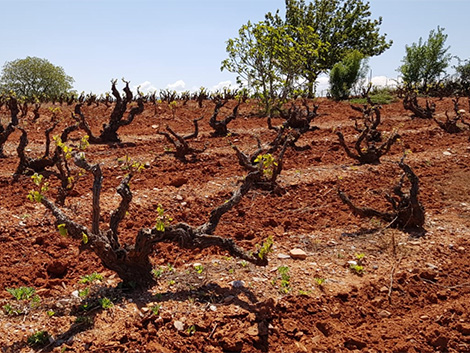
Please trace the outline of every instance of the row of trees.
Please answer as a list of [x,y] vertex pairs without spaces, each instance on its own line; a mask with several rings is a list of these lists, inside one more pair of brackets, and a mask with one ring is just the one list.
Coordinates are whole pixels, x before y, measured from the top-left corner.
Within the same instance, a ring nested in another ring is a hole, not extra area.
[[[237,81],[241,86],[248,87],[255,97],[260,98],[266,114],[270,114],[275,106],[289,98],[300,96],[314,97],[317,78],[321,73],[330,73],[330,93],[334,99],[344,99],[349,96],[352,88],[367,71],[367,58],[381,54],[392,45],[392,41],[387,41],[386,36],[379,33],[382,18],[371,19],[370,4],[361,0],[314,0],[310,2],[303,0],[286,0],[285,17],[280,17],[280,11],[266,13],[264,20],[257,23],[248,22],[240,28],[238,38],[228,39],[226,49],[228,57],[222,61],[221,68],[237,74]],[[5,63],[0,80],[0,92],[15,92],[18,96],[55,98],[71,91],[74,79],[66,74],[62,67],[53,65],[48,60],[33,57]],[[406,47],[406,53],[398,70],[402,75],[404,87],[428,93],[431,87],[439,82],[453,58],[445,44],[447,36],[439,26],[436,31],[432,30],[425,42],[421,37],[418,42]],[[460,88],[469,94],[470,88],[470,61],[460,61],[456,67]],[[170,100],[173,92],[161,91],[161,95]]]
[[222,62],[221,68],[238,74],[237,79],[239,83],[247,82],[248,86],[258,93],[265,106],[266,113],[269,113],[275,102],[279,98],[283,99],[303,93],[312,98],[315,93],[315,83],[319,75],[330,71],[338,63],[355,51],[363,57],[379,55],[391,46],[392,42],[386,40],[386,36],[379,33],[382,18],[372,20],[369,3],[358,0],[315,0],[307,4],[304,0],[286,0],[286,15],[283,19],[278,12],[266,14],[265,20],[254,24],[250,22],[240,28],[238,38],[228,39],[227,48],[228,58]]
[[[354,85],[367,74],[367,57],[379,55],[389,48],[393,42],[386,40],[386,36],[379,33],[382,18],[372,20],[369,3],[361,0],[317,0],[307,3],[303,0],[286,0],[286,17],[281,19],[279,12],[266,14],[264,20],[255,24],[249,22],[241,27],[238,38],[229,39],[227,43],[228,58],[222,62],[222,69],[237,73],[239,83],[246,83],[262,99],[267,114],[277,102],[281,104],[286,97],[295,97],[302,94],[312,98],[315,91],[315,83],[320,73],[329,73],[331,96],[336,99],[347,99]],[[418,42],[406,47],[406,53],[397,71],[402,75],[403,85],[406,90],[415,89],[424,93],[429,93],[432,87],[443,83],[443,78],[453,56],[448,53],[449,47],[444,46],[447,36],[439,26],[436,31],[432,29],[426,42],[421,37]],[[456,67],[457,79],[446,78],[444,83],[465,94],[470,93],[470,61],[460,61]]]

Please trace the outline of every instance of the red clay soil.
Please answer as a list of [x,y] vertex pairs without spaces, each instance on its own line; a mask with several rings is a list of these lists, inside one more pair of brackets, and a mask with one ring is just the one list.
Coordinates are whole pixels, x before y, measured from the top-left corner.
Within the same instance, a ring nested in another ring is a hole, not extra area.
[[[103,267],[93,252],[80,252],[78,242],[59,234],[53,217],[42,205],[28,201],[26,197],[33,186],[30,176],[22,176],[14,184],[11,179],[19,160],[16,153],[20,132],[14,132],[5,145],[6,158],[0,159],[0,305],[0,352],[427,352],[470,352],[470,236],[470,147],[468,130],[455,134],[445,133],[434,121],[412,118],[399,101],[382,107],[382,132],[398,131],[401,137],[378,165],[357,165],[340,147],[335,131],[340,128],[351,147],[357,134],[352,117],[360,117],[347,103],[319,99],[318,117],[312,123],[320,129],[303,134],[296,145],[311,147],[301,151],[287,150],[278,193],[252,189],[234,209],[223,216],[215,234],[233,238],[244,249],[253,250],[270,235],[274,241],[273,252],[269,254],[269,266],[259,267],[239,260],[218,249],[182,250],[175,244],[158,245],[152,257],[158,284],[144,290],[131,290],[121,285],[118,276]],[[120,202],[115,190],[126,171],[121,170],[118,159],[126,156],[146,164],[146,168],[132,180],[133,204],[119,228],[123,242],[131,243],[140,227],[154,227],[159,204],[174,220],[196,226],[205,222],[211,210],[229,198],[245,175],[228,141],[249,153],[256,149],[255,135],[268,144],[276,134],[267,128],[267,119],[254,114],[258,108],[255,102],[243,103],[238,118],[229,124],[230,137],[212,137],[208,122],[215,104],[206,100],[202,109],[190,100],[184,107],[180,101],[174,116],[167,104],[148,105],[132,124],[118,130],[122,144],[89,146],[86,151],[88,161],[102,164],[104,178],[102,192],[102,223],[109,221],[109,214]],[[389,227],[381,220],[355,217],[336,195],[340,186],[356,204],[387,211],[385,196],[400,179],[401,171],[397,164],[406,149],[406,161],[420,179],[420,200],[426,211],[425,235],[419,238]],[[156,131],[168,125],[183,135],[192,132],[192,119],[202,116],[199,138],[188,141],[192,147],[206,150],[188,158],[187,164],[164,152],[172,147]],[[64,210],[75,220],[90,226],[92,177],[81,176],[72,195],[67,198]],[[29,136],[28,155],[43,155],[45,129],[51,125],[50,106],[43,106],[38,121],[32,122],[32,113],[19,121]],[[96,134],[113,108],[93,104],[82,108]],[[6,288],[35,287],[37,299],[15,300]],[[451,99],[435,100],[438,119],[454,113]],[[73,106],[61,106],[61,122],[52,135],[73,123],[70,116]],[[28,337],[39,331],[47,331],[49,338],[45,345],[28,345]],[[49,195],[53,200],[59,180],[48,172],[50,185]],[[288,252],[298,247],[307,253],[306,259],[292,259]],[[86,284],[83,278],[96,272],[103,278]],[[230,114],[235,102],[231,102],[220,111],[221,118]],[[362,263],[363,274],[350,269],[351,261]],[[2,123],[8,121],[9,113],[4,106],[0,111]],[[72,134],[72,143],[85,134],[81,131]],[[109,298],[113,305],[104,305],[103,298]]]

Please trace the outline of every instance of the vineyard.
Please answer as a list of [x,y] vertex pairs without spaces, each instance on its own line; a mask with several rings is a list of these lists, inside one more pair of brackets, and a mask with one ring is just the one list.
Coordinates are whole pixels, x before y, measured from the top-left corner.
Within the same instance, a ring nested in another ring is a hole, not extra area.
[[467,306],[470,299],[470,157],[469,100],[407,96],[380,106],[369,101],[353,104],[321,98],[289,102],[270,119],[260,112],[258,101],[245,97],[171,97],[170,91],[159,100],[138,94],[135,98],[126,86],[121,94],[113,81],[112,95],[100,100],[93,96],[74,101],[21,104],[13,97],[4,97],[0,110],[0,241],[2,253],[0,257],[0,352],[413,352],[470,352],[470,318]]

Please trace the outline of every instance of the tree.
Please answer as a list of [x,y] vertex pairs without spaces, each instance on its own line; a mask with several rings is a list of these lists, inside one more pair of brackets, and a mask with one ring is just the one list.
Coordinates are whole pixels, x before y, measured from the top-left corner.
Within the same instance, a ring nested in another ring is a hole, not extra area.
[[307,4],[303,0],[286,0],[286,14],[285,23],[295,28],[305,28],[309,27],[319,36],[319,41],[323,48],[316,53],[308,53],[304,58],[300,76],[307,80],[308,96],[313,98],[315,82],[319,74],[328,72],[352,50],[358,50],[364,57],[371,57],[381,54],[392,45],[392,41],[386,41],[386,35],[379,35],[379,29],[383,18],[371,19],[371,15],[369,2],[365,3],[361,0],[315,0]]
[[406,46],[406,54],[402,61],[404,63],[399,67],[398,71],[402,73],[404,83],[407,88],[416,88],[426,92],[429,86],[437,82],[439,78],[445,71],[449,64],[452,57],[448,52],[450,47],[445,47],[445,42],[448,36],[443,33],[444,29],[438,26],[437,31],[431,30],[428,37],[427,41],[423,42],[422,38],[419,39],[418,43],[414,43],[410,46]]
[[459,65],[455,66],[455,68],[457,76],[457,81],[460,85],[461,86],[462,94],[469,96],[470,94],[470,60],[466,60],[462,62],[459,58]]
[[76,166],[92,174],[94,178],[92,190],[92,215],[91,228],[75,221],[58,206],[45,195],[48,186],[42,176],[36,174],[34,179],[35,187],[29,194],[29,199],[43,204],[55,216],[57,228],[72,238],[81,241],[81,249],[88,249],[94,252],[100,259],[104,267],[116,272],[125,283],[145,287],[153,285],[155,280],[151,272],[152,268],[151,256],[157,243],[177,243],[181,248],[194,249],[201,249],[214,246],[228,251],[231,255],[250,262],[257,265],[264,266],[268,264],[267,254],[271,247],[272,243],[267,241],[255,251],[249,252],[238,246],[231,238],[213,235],[223,215],[238,205],[244,196],[254,187],[254,181],[258,179],[259,171],[249,172],[230,198],[211,211],[207,222],[197,227],[193,227],[185,223],[171,224],[171,220],[160,206],[157,210],[158,215],[156,225],[151,228],[142,228],[138,231],[133,244],[126,244],[122,242],[119,226],[128,211],[133,196],[130,187],[131,178],[142,168],[139,163],[132,163],[127,169],[129,173],[124,177],[117,188],[117,192],[121,198],[119,205],[110,215],[109,226],[101,227],[102,220],[100,200],[103,180],[103,174],[99,163],[93,164],[88,163],[83,152],[75,152],[72,157]]
[[72,84],[75,80],[70,76],[66,75],[62,67],[54,65],[47,60],[35,57],[27,57],[24,59],[19,59],[5,63],[0,80],[0,89],[6,91],[13,91],[19,96],[23,96],[27,98],[40,97],[48,98],[57,97],[64,93],[68,93],[72,88]]
[[316,0],[307,5],[304,0],[286,0],[286,15],[284,20],[279,15],[279,10],[274,14],[266,13],[265,20],[254,25],[249,22],[240,29],[238,38],[227,41],[227,51],[230,57],[222,62],[222,69],[238,73],[239,77],[249,82],[255,90],[259,89],[267,106],[276,95],[283,97],[294,93],[297,86],[306,86],[309,97],[313,97],[316,78],[320,73],[329,71],[333,66],[353,50],[357,50],[367,57],[379,55],[391,46],[392,42],[387,42],[384,35],[379,35],[380,18],[376,20],[370,19],[369,3],[364,3],[360,0]]
[[123,97],[116,88],[117,80],[112,80],[112,94],[115,98],[116,103],[109,119],[108,123],[104,124],[99,136],[94,135],[81,108],[84,103],[78,103],[75,107],[73,117],[79,124],[80,128],[84,130],[89,137],[90,143],[94,144],[115,143],[119,143],[121,142],[117,132],[120,127],[128,125],[132,123],[136,115],[141,114],[144,110],[144,105],[142,96],[138,97],[136,101],[137,105],[133,107],[129,110],[127,119],[124,119],[128,104],[133,103],[133,95],[129,87],[129,82],[123,79],[126,85],[123,90],[125,94]]
[[360,79],[365,77],[367,66],[365,64],[365,59],[361,52],[354,50],[348,54],[343,60],[334,65],[330,72],[330,76],[329,80],[330,84],[330,92],[333,98],[337,100],[347,99],[348,98],[353,87]]
[[[237,82],[241,85],[247,82],[249,87],[262,99],[266,114],[270,114],[273,107],[293,94],[299,83],[299,75],[304,57],[308,54],[316,56],[321,45],[318,40],[318,36],[309,28],[295,29],[288,25],[283,24],[278,14],[274,15],[267,14],[265,20],[255,24],[249,22],[241,27],[238,38],[228,40],[226,49],[229,57],[222,62],[221,70],[226,70],[237,73]],[[295,32],[296,38],[292,37]]]

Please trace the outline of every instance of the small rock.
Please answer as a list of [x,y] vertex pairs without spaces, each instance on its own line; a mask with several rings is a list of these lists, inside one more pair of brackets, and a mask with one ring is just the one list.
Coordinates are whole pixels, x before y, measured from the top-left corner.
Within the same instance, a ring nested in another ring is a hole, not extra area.
[[264,282],[268,280],[266,278],[256,277],[251,278],[254,280],[252,281],[259,282]]
[[386,310],[383,310],[379,312],[378,315],[382,318],[388,318],[392,315],[391,314],[390,312]]
[[444,151],[443,154],[443,155],[447,156],[451,156],[452,154],[452,153],[448,151]]
[[463,247],[461,246],[456,249],[460,252],[464,252],[465,251],[465,247]]
[[181,201],[183,200],[183,197],[180,195],[178,194],[175,196],[176,200]]
[[306,259],[307,255],[303,250],[296,248],[291,250],[290,249],[289,255],[290,253],[290,257],[294,258],[292,259],[297,259],[302,260]]
[[184,323],[180,321],[175,321],[174,323],[174,327],[179,331],[183,331],[184,329]]
[[151,127],[154,129],[156,129],[160,126],[156,125],[153,125]]
[[234,280],[236,281],[232,281],[231,284],[234,288],[243,288],[245,286],[245,282],[241,280]]
[[188,183],[188,179],[186,178],[180,177],[182,178],[176,178],[170,181],[170,185],[178,188]]
[[290,257],[291,256],[281,253],[280,252],[277,256],[278,259],[289,259]]
[[429,316],[425,315],[423,315],[419,318],[422,320],[426,320],[429,319]]
[[209,309],[214,312],[218,311],[217,310],[217,307],[214,305],[210,305]]
[[389,288],[385,286],[381,287],[379,291],[382,293],[387,293],[389,290]]

